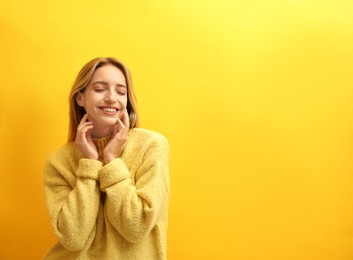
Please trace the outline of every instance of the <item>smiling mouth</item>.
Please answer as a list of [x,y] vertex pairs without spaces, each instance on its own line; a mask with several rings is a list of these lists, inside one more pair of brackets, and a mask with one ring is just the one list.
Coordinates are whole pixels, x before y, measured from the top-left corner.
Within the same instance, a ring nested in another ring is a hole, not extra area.
[[114,114],[119,110],[117,108],[109,107],[101,107],[99,108],[105,112],[113,114]]
[[111,112],[115,112],[118,110],[111,108],[103,108],[104,111]]

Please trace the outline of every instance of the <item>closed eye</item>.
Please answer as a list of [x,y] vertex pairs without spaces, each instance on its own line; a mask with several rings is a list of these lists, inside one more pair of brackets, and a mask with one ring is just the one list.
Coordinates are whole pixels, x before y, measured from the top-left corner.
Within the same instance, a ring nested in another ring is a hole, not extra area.
[[126,87],[124,86],[120,86],[116,88],[116,92],[120,95],[126,95]]

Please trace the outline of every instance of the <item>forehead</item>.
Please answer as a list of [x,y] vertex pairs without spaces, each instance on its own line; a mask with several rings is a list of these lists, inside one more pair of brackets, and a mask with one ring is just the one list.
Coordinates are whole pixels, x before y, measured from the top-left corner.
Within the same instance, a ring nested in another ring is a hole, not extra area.
[[102,66],[97,69],[96,70],[92,76],[91,82],[92,84],[96,81],[101,81],[113,84],[126,84],[126,80],[124,75],[122,71],[118,68],[115,66],[111,64],[107,64]]

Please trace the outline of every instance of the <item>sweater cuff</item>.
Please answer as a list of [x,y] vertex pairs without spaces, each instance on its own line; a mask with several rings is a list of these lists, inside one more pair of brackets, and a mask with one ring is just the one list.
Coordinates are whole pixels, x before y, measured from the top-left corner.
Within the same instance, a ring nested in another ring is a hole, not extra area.
[[100,173],[99,171],[100,188],[103,192],[108,187],[130,177],[130,174],[125,164],[120,158],[116,158],[101,168]]
[[102,164],[100,161],[91,159],[83,158],[79,160],[79,166],[76,175],[77,177],[86,178],[97,180],[99,179],[99,169],[101,169],[102,165]]

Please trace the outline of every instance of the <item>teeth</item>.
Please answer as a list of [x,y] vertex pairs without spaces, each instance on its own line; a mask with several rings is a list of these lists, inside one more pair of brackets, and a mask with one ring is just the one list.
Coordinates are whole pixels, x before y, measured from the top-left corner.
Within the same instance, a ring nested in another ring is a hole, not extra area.
[[111,112],[116,112],[116,109],[112,108],[103,108],[104,111]]

